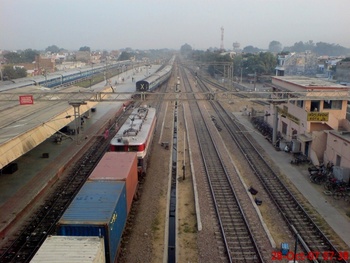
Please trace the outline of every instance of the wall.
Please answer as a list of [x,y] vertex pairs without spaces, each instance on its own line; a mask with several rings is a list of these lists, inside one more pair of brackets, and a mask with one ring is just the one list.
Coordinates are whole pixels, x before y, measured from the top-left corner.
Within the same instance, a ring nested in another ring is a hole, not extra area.
[[332,132],[328,132],[327,143],[327,148],[324,154],[324,158],[325,162],[331,161],[334,165],[336,165],[336,161],[337,155],[341,156],[341,161],[340,166],[348,168],[350,168],[350,140],[347,140],[338,135],[336,135]]
[[323,131],[319,131],[317,132],[313,132],[312,136],[313,138],[312,142],[310,146],[311,150],[313,150],[317,157],[320,162],[325,161],[324,158],[324,154],[326,150],[327,144],[327,133]]
[[341,61],[336,64],[336,72],[335,76],[337,81],[340,82],[350,82],[350,61]]

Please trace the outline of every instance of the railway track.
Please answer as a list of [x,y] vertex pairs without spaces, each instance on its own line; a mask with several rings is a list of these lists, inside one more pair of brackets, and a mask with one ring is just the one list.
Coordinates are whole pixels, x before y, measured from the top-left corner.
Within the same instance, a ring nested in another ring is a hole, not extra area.
[[[211,101],[212,105],[220,118],[220,125],[224,126],[229,132],[231,137],[239,148],[254,173],[258,178],[272,200],[275,204],[277,209],[282,215],[293,236],[297,236],[299,243],[304,251],[303,255],[306,255],[306,259],[313,262],[338,262],[347,262],[344,257],[326,236],[316,223],[303,207],[303,205],[299,202],[288,188],[279,178],[275,172],[271,168],[264,158],[254,146],[252,139],[248,138],[245,128],[233,119],[232,115],[226,111],[220,103]],[[334,256],[329,258],[332,253]],[[326,257],[323,253],[327,253]]]
[[[203,83],[205,82],[206,83],[210,85],[216,89],[219,90],[226,92],[232,91],[215,82],[207,78],[199,76],[197,76],[197,79]],[[237,98],[241,98],[244,99],[250,97],[247,95],[243,94],[239,92],[235,92],[233,93]],[[269,105],[269,103],[265,101],[260,100],[253,100],[254,103],[265,106],[265,105]],[[192,69],[187,67],[187,68],[192,75],[195,75],[195,71]]]
[[[222,254],[226,255],[228,262],[264,262],[263,257],[254,238],[250,227],[240,203],[236,195],[228,173],[226,170],[219,152],[216,147],[208,128],[201,113],[198,103],[191,103],[190,108],[193,116],[196,116],[195,128],[209,185],[221,232],[224,246]],[[182,78],[187,82],[185,86],[190,88],[190,84],[183,71]]]

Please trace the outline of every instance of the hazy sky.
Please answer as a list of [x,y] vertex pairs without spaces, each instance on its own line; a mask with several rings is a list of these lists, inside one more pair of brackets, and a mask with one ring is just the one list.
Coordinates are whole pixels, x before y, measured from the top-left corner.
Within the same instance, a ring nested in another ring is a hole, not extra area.
[[295,42],[312,40],[316,43],[320,41],[337,44],[350,48],[350,0],[127,0],[0,0],[0,49],[7,49],[11,50],[31,48],[41,50],[51,45],[55,45],[61,48],[76,50],[83,46],[89,46],[92,50],[99,49],[105,49],[109,50],[130,47],[134,49],[152,49],[169,48],[178,49],[187,42],[192,48],[205,50],[210,47],[220,47],[221,41],[221,27],[224,27],[224,48],[232,49],[232,42],[239,42],[242,48],[248,45],[252,45],[259,48],[267,48],[272,39],[281,42],[283,46],[292,46]]

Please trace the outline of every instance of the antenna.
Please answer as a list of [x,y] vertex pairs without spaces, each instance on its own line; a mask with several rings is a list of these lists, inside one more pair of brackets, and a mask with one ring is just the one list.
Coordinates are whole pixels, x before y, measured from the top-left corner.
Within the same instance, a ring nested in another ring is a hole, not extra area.
[[224,29],[225,28],[221,27],[221,41],[220,50],[222,50],[223,52],[224,48],[224,41],[223,43],[224,39]]

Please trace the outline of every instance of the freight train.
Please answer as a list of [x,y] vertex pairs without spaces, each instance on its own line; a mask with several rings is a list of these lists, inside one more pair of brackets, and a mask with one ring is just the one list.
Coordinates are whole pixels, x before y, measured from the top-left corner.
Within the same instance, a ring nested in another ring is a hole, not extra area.
[[136,91],[139,92],[152,92],[166,81],[168,80],[172,72],[173,64],[174,64],[175,56],[173,56],[169,61],[165,67],[146,78],[142,80],[136,82]]
[[101,262],[114,263],[117,259],[122,236],[131,207],[138,190],[139,176],[140,172],[144,172],[147,157],[149,153],[156,122],[156,112],[154,108],[144,106],[134,109],[128,120],[122,125],[117,134],[110,142],[110,151],[105,153],[60,219],[56,226],[56,235],[48,236],[31,261],[32,263],[55,262]]
[[104,64],[97,65],[93,67],[83,68],[70,71],[62,71],[51,73],[46,75],[35,76],[31,78],[24,78],[12,80],[10,84],[1,85],[0,88],[1,91],[8,90],[30,86],[43,86],[49,88],[60,86],[72,83],[75,81],[84,79],[89,78],[94,75],[102,73],[108,70],[125,67],[129,66],[132,62],[128,60],[108,64]]

